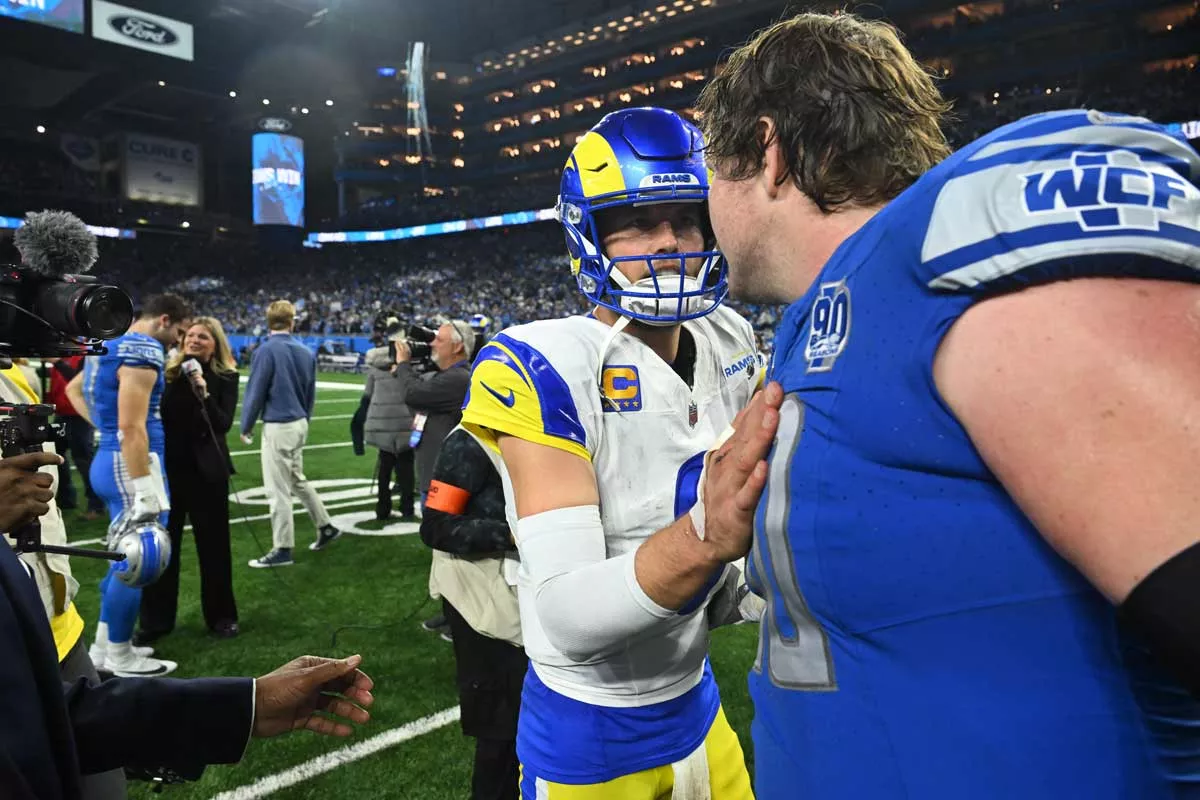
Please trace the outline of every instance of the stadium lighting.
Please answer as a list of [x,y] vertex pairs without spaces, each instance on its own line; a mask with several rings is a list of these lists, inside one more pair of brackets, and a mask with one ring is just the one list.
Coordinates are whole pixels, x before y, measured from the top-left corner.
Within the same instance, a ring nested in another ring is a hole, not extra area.
[[185,229],[190,228],[190,222],[185,220],[186,221],[181,222],[180,227]]
[[266,106],[270,105],[270,100],[267,98],[263,98],[262,103],[265,107]]
[[37,133],[39,134],[43,134],[47,131],[46,130],[45,126],[39,124],[36,128]]
[[309,109],[306,107],[302,107],[300,113],[305,115],[309,114]]
[[158,86],[160,87],[164,87],[166,86],[166,82],[162,80],[158,80]]
[[332,99],[328,99],[324,102],[327,107],[331,107],[334,105],[334,101]]
[[236,98],[238,95],[236,91],[232,90],[228,91],[228,96],[231,98]]

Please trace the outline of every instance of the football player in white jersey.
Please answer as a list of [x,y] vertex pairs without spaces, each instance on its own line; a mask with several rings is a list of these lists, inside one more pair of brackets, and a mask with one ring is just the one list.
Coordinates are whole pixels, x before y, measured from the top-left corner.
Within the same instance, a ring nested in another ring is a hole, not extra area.
[[737,609],[736,571],[725,566],[745,553],[724,552],[725,532],[748,527],[766,474],[761,463],[773,434],[774,412],[757,400],[736,435],[705,471],[703,503],[697,497],[707,456],[759,388],[762,372],[750,323],[725,306],[726,270],[707,221],[708,176],[700,131],[671,111],[643,107],[610,113],[577,143],[564,169],[558,207],[577,285],[595,307],[590,314],[517,326],[500,333],[481,350],[473,370],[462,423],[500,455],[509,515],[522,562],[516,576],[524,641],[531,663],[523,693],[517,747],[522,769],[521,793],[528,800],[573,800],[577,798],[742,800],[753,796],[739,741],[725,719],[707,656],[709,625],[717,607]]

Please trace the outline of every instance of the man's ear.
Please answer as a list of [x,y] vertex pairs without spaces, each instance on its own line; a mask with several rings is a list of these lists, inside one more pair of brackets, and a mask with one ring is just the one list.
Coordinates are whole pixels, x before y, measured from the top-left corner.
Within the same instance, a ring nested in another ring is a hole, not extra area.
[[786,181],[788,169],[774,120],[766,116],[761,116],[756,123],[756,135],[763,148],[762,170],[759,178],[768,197],[774,200]]

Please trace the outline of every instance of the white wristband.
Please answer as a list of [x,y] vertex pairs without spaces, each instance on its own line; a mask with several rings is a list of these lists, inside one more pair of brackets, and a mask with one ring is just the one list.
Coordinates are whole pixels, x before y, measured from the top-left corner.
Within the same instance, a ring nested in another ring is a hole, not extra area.
[[705,511],[702,497],[690,510],[689,515],[696,534],[699,540],[705,541]]

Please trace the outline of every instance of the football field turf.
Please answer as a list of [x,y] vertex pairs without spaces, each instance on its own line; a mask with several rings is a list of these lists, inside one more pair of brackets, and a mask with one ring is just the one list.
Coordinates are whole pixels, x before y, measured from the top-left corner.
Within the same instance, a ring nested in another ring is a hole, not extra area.
[[[258,453],[261,423],[251,446],[238,440],[236,423],[228,438],[237,472],[233,481],[241,502],[230,502],[234,579],[242,635],[229,641],[209,637],[200,613],[198,571],[193,540],[184,533],[179,609],[176,631],[156,643],[157,654],[180,663],[172,677],[260,676],[298,655],[311,654],[339,657],[360,653],[376,685],[372,720],[349,739],[325,738],[303,731],[269,740],[253,740],[239,765],[210,767],[198,782],[168,786],[157,796],[146,782],[131,782],[130,798],[247,800],[254,797],[298,798],[381,798],[447,800],[468,797],[473,748],[457,726],[452,646],[418,625],[439,609],[427,595],[430,554],[416,535],[415,523],[375,523],[372,478],[376,450],[354,456],[348,427],[361,393],[361,376],[322,375],[305,455],[305,474],[322,496],[335,524],[348,532],[322,553],[308,551],[315,528],[297,503],[295,566],[270,570],[250,569],[246,562],[270,549],[271,537]],[[750,760],[749,726],[751,715],[745,676],[754,658],[756,627],[744,625],[715,631],[711,658],[728,716]],[[97,560],[72,558],[72,568],[81,585],[76,604],[87,623],[86,640],[91,641],[98,612],[98,582],[105,566]],[[102,538],[107,521],[86,522],[77,510],[64,512],[71,542]]]

